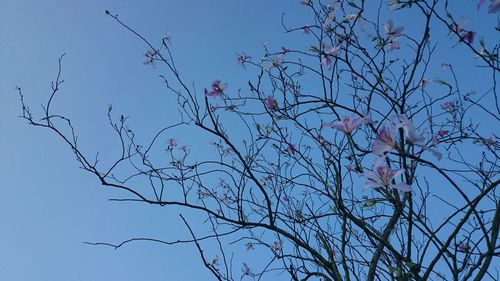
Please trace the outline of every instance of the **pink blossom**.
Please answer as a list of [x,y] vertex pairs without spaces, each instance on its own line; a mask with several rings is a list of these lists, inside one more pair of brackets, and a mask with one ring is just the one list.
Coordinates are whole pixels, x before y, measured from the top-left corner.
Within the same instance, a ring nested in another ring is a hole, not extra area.
[[391,150],[396,147],[396,143],[395,132],[394,127],[386,125],[386,126],[382,127],[378,132],[375,140],[372,144],[372,151],[373,153],[381,155]]
[[242,54],[236,54],[237,58],[237,65],[241,66],[241,67],[245,68],[245,67],[244,63],[250,61],[252,57],[244,52],[240,53]]
[[345,116],[341,119],[343,120],[336,121],[332,123],[324,123],[321,125],[321,129],[328,127],[334,128],[348,135],[349,135],[360,126],[364,124],[372,123],[371,117],[370,113],[364,117],[360,117],[362,118],[356,117],[354,114],[349,117]]
[[424,79],[423,78],[419,84],[419,88],[423,90],[427,84],[430,84],[428,83],[432,82],[432,80]]
[[282,46],[281,49],[283,54],[285,54],[291,51],[290,49]]
[[283,53],[281,53],[275,56],[274,57],[271,63],[271,64],[270,68],[274,67],[278,68],[277,67],[281,66],[281,65],[283,62],[283,57],[284,57]]
[[404,27],[400,26],[394,28],[394,24],[393,24],[392,20],[388,20],[384,25],[384,29],[387,35],[388,35],[388,39],[390,43],[390,47],[389,50],[395,50],[400,48],[399,44],[397,42],[399,39],[403,30],[404,30]]
[[145,54],[144,52],[144,57],[145,55],[146,59],[143,63],[145,65],[150,65],[155,66],[156,62],[155,60],[158,53],[154,50],[147,50]]
[[172,150],[174,146],[175,148],[177,145],[177,140],[173,138],[170,138],[167,143],[168,143],[168,147],[167,148],[168,150]]
[[384,29],[385,31],[388,36],[389,40],[393,40],[401,36],[401,34],[404,29],[405,28],[401,26],[395,27],[394,28],[394,24],[392,20],[388,20],[384,25]]
[[458,107],[457,101],[455,100],[451,101],[449,101],[442,104],[441,105],[441,109],[442,109],[450,113],[455,113],[457,111]]
[[266,107],[270,110],[277,110],[278,107],[277,104],[276,100],[271,96],[268,96],[265,101]]
[[465,241],[461,241],[456,247],[457,251],[463,252],[467,252],[470,248],[470,245]]
[[462,36],[462,38],[465,42],[469,42],[467,43],[472,44],[474,40],[476,32],[470,31],[465,32]]
[[418,145],[422,146],[421,143],[423,143],[425,139],[424,135],[418,134],[417,134],[416,130],[412,122],[403,114],[397,116],[401,122],[401,123],[396,125],[397,128],[403,128],[405,135],[406,142],[411,145]]
[[437,130],[437,135],[441,137],[442,137],[448,134],[448,131],[446,130],[439,130],[438,132]]
[[388,186],[391,188],[397,189],[404,192],[411,192],[411,186],[407,184],[403,183],[395,184],[393,183],[396,177],[397,177],[403,173],[403,169],[395,170],[384,164],[383,162],[385,158],[376,158],[374,163],[373,170],[367,173],[362,173],[361,175],[367,178],[368,181],[365,183],[364,188],[379,188],[384,186]]
[[336,9],[332,9],[334,10],[330,11],[324,21],[323,26],[325,28],[329,27],[335,20],[336,18]]
[[323,60],[322,58],[321,64],[324,64],[329,70],[332,68],[333,64],[332,58],[333,58],[337,55],[341,48],[340,44],[335,47],[328,45],[330,44],[324,43],[323,46],[323,54],[322,52]]
[[290,155],[295,155],[296,149],[296,145],[294,144],[288,144],[287,150]]
[[214,97],[217,96],[221,96],[223,95],[223,91],[227,88],[227,83],[223,83],[219,80],[216,80],[212,82],[211,87],[211,91],[209,91],[205,88],[204,92],[206,96]]

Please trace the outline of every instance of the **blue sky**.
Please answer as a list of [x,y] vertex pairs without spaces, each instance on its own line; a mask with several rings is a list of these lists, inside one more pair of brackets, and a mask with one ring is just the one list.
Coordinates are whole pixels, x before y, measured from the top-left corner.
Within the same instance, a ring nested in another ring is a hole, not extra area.
[[[174,240],[186,237],[186,231],[181,226],[177,211],[130,204],[108,202],[114,193],[102,188],[94,178],[80,170],[73,156],[55,136],[46,131],[32,128],[19,118],[20,106],[14,89],[16,85],[21,86],[32,109],[37,111],[50,94],[50,82],[55,78],[58,57],[64,52],[63,73],[64,85],[55,107],[75,120],[84,150],[93,153],[97,151],[112,151],[114,142],[106,121],[106,106],[112,102],[116,111],[132,116],[131,121],[138,131],[151,134],[150,118],[176,119],[177,111],[172,107],[165,106],[169,101],[155,70],[141,64],[146,47],[104,14],[106,8],[153,40],[160,39],[167,31],[173,36],[174,48],[179,65],[188,78],[200,85],[209,83],[216,77],[221,77],[229,72],[242,71],[235,66],[235,52],[243,50],[256,50],[266,41],[273,41],[283,36],[280,27],[280,15],[287,7],[289,1],[254,1],[250,4],[239,1],[92,1],[16,1],[0,2],[0,82],[0,127],[3,132],[0,136],[0,218],[2,226],[0,234],[0,280],[202,280],[208,275],[192,245],[166,247],[148,243],[136,243],[116,251],[110,248],[84,245],[82,241],[97,241],[116,242],[138,236]],[[301,12],[302,8],[294,3],[291,10]]]
[[[157,126],[150,119],[163,119],[173,123],[178,119],[176,108],[168,105],[175,101],[165,90],[157,76],[161,70],[142,65],[145,46],[103,13],[107,8],[152,41],[159,40],[167,31],[172,35],[176,60],[187,81],[193,81],[198,88],[205,87],[217,77],[229,82],[230,87],[245,86],[248,78],[243,70],[235,66],[235,53],[243,50],[259,54],[264,41],[277,50],[285,41],[287,46],[300,46],[302,39],[286,37],[282,32],[280,17],[283,11],[290,21],[298,20],[305,11],[296,1],[288,0],[268,1],[264,0],[244,1],[224,0],[196,1],[192,0],[176,1],[63,1],[5,0],[0,2],[0,191],[0,280],[204,280],[208,273],[201,264],[193,245],[162,246],[152,243],[135,243],[116,251],[109,248],[84,245],[83,241],[117,242],[134,237],[149,237],[171,240],[187,237],[175,210],[107,201],[117,193],[101,188],[96,179],[80,170],[72,154],[55,136],[46,131],[30,127],[19,117],[20,107],[14,86],[22,87],[27,102],[37,112],[50,94],[50,82],[56,77],[57,59],[63,52],[67,54],[63,63],[63,88],[53,107],[75,120],[83,150],[89,153],[100,151],[113,152],[114,144],[106,119],[107,105],[112,103],[115,111],[131,116],[131,127],[148,137]],[[476,14],[474,1],[461,1],[463,12],[472,15]],[[472,22],[471,26],[484,24],[485,18]],[[468,74],[472,80],[475,74]]]

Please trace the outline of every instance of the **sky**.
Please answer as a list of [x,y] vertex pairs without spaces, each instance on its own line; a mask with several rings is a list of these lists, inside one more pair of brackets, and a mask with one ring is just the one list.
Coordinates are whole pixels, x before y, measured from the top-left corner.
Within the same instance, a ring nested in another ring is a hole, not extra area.
[[[63,83],[61,95],[53,106],[61,112],[66,113],[75,120],[83,149],[91,153],[112,150],[115,140],[110,135],[106,119],[107,105],[112,103],[116,111],[132,116],[131,121],[139,131],[151,134],[150,118],[176,119],[177,110],[167,106],[166,93],[153,68],[142,65],[146,47],[105,15],[105,9],[109,10],[154,41],[169,32],[172,36],[179,65],[190,81],[206,84],[230,71],[243,71],[235,66],[235,52],[260,48],[263,42],[275,40],[283,36],[280,24],[280,14],[288,9],[288,1],[252,1],[251,5],[242,1],[48,1],[2,0],[0,4],[0,125],[2,132],[0,136],[0,174],[0,280],[203,280],[208,273],[201,263],[193,245],[162,246],[152,243],[135,243],[115,251],[110,248],[85,245],[84,241],[118,242],[133,237],[151,237],[169,240],[185,239],[187,232],[180,225],[178,212],[142,205],[116,203],[107,200],[116,194],[101,187],[96,179],[80,170],[71,152],[50,132],[30,127],[18,117],[22,111],[14,86],[20,86],[33,110],[37,111],[50,94],[50,84],[55,78],[58,58],[62,53],[66,53],[63,63]],[[291,11],[302,12],[301,7],[293,3]]]
[[[148,136],[157,126],[152,120],[178,121],[177,110],[171,104],[174,100],[169,96],[157,76],[160,70],[142,64],[147,47],[106,15],[104,11],[109,10],[152,41],[158,40],[168,32],[172,37],[176,60],[185,78],[200,88],[218,78],[229,82],[229,86],[246,84],[245,71],[235,65],[235,52],[260,52],[263,42],[278,49],[283,41],[289,46],[301,45],[301,39],[287,37],[283,32],[280,21],[282,12],[292,23],[302,17],[304,10],[295,0],[259,0],[245,1],[223,0],[193,1],[127,1],[109,0],[69,1],[1,0],[0,6],[0,158],[0,280],[204,280],[208,273],[201,263],[193,245],[162,246],[152,243],[134,243],[117,250],[86,245],[83,241],[116,243],[132,237],[151,237],[173,241],[187,236],[186,230],[180,227],[178,211],[144,205],[110,202],[117,192],[101,188],[97,179],[79,169],[73,155],[57,137],[45,130],[30,127],[20,118],[21,108],[15,87],[20,86],[33,111],[38,112],[50,94],[50,84],[57,72],[57,60],[64,52],[62,91],[53,106],[73,119],[78,130],[82,150],[92,154],[98,151],[113,151],[115,142],[106,123],[107,104],[113,104],[113,109],[131,117],[130,122],[137,132]],[[462,1],[466,13],[474,14],[475,1]],[[479,20],[470,24],[480,26]]]

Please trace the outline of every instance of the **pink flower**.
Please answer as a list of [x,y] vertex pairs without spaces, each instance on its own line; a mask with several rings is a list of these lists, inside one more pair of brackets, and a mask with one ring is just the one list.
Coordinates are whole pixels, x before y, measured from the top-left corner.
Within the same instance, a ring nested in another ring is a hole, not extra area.
[[400,48],[399,44],[397,42],[399,39],[403,30],[405,28],[401,26],[394,28],[394,24],[393,24],[392,20],[388,20],[384,25],[384,29],[387,35],[388,35],[388,39],[390,43],[390,47],[389,50],[395,50]]
[[395,170],[384,164],[383,162],[385,158],[376,158],[374,163],[373,170],[367,173],[362,173],[361,175],[367,178],[368,181],[365,183],[364,188],[378,188],[386,186],[405,192],[411,192],[411,186],[407,184],[403,183],[395,184],[393,183],[396,177],[397,177],[403,173],[403,169]]
[[287,48],[282,46],[281,49],[283,54],[285,54],[291,51],[291,50]]
[[388,36],[389,40],[393,40],[401,36],[401,34],[405,27],[399,26],[395,28],[394,29],[394,24],[392,20],[388,20],[384,25],[384,29],[385,31]]
[[442,104],[441,105],[441,109],[442,109],[450,113],[454,114],[458,109],[458,104],[456,100],[452,100],[454,101],[449,101]]
[[271,62],[270,68],[276,67],[277,69],[283,62],[283,60],[284,54],[282,53],[279,54],[274,56],[274,57]]
[[467,252],[470,248],[469,244],[465,241],[461,241],[456,247],[457,251],[463,252]]
[[465,42],[469,42],[467,43],[472,44],[474,40],[476,32],[471,31],[467,31],[469,32],[465,32],[462,36],[462,38]]
[[423,78],[419,84],[419,88],[423,90],[427,84],[430,84],[428,83],[432,82],[432,80],[424,79]]
[[437,130],[437,135],[441,137],[443,137],[448,134],[448,131],[446,130],[439,130],[438,132]]
[[266,107],[270,110],[277,110],[278,106],[277,108],[277,103],[275,99],[271,96],[268,96],[265,101]]
[[341,121],[336,121],[332,123],[324,123],[321,125],[321,129],[325,128],[326,127],[331,127],[343,132],[347,135],[349,135],[360,126],[364,124],[372,123],[371,116],[369,113],[367,116],[360,118],[354,116],[356,115],[351,115],[351,117],[344,116]]
[[147,50],[145,54],[144,52],[144,57],[145,55],[146,59],[143,63],[145,65],[150,65],[155,66],[156,62],[157,51],[153,50]]
[[323,46],[323,52],[322,54],[323,58],[321,62],[321,64],[324,64],[329,70],[332,68],[333,64],[332,58],[333,58],[337,55],[341,48],[341,46],[339,45],[335,47],[328,45],[330,44],[324,43]]
[[215,80],[214,82],[213,80],[211,87],[211,91],[209,91],[205,88],[204,92],[206,96],[214,97],[217,96],[221,96],[223,95],[223,91],[227,88],[227,83],[223,83],[219,80]]
[[296,149],[296,145],[294,144],[288,144],[287,150],[290,155],[295,155]]
[[244,63],[250,61],[252,57],[244,52],[240,53],[242,54],[236,54],[237,58],[236,59],[237,65],[242,67],[245,68],[245,67]]
[[394,128],[391,126],[385,125],[387,126],[382,127],[378,132],[375,140],[372,144],[372,151],[373,153],[381,155],[391,150],[396,147],[396,143],[395,132]]
[[177,140],[173,138],[170,138],[167,143],[168,143],[167,151],[168,150],[172,150],[174,146],[175,148],[177,145]]
[[420,134],[417,134],[416,130],[413,124],[405,115],[402,114],[397,116],[401,121],[401,123],[396,125],[397,128],[403,128],[405,135],[406,142],[411,145],[416,145],[423,146],[420,144],[424,143],[425,137]]
[[323,23],[323,28],[327,29],[331,24],[332,23],[335,21],[336,17],[336,8],[333,9],[333,10],[329,12]]

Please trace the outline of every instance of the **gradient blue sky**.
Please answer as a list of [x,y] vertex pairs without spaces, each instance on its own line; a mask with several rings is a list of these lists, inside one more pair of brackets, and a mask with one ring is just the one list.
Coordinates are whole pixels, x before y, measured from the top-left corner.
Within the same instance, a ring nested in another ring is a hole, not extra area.
[[[150,118],[176,119],[176,108],[167,106],[166,93],[154,70],[141,64],[146,47],[105,15],[105,9],[112,11],[153,41],[160,38],[168,31],[173,36],[174,48],[180,67],[188,79],[200,85],[210,83],[213,79],[237,71],[234,53],[241,50],[256,50],[266,41],[279,40],[282,35],[279,16],[291,6],[291,11],[304,12],[294,1],[242,1],[16,1],[0,1],[0,129],[0,197],[0,280],[207,280],[208,276],[193,245],[167,247],[149,243],[136,243],[116,251],[110,248],[84,245],[82,241],[99,241],[116,242],[138,236],[174,240],[187,237],[176,211],[131,204],[114,203],[107,200],[113,193],[100,187],[98,181],[80,170],[73,156],[58,139],[47,131],[32,128],[19,118],[20,108],[14,88],[17,84],[22,87],[28,102],[36,112],[50,94],[50,82],[55,78],[58,57],[65,51],[63,77],[65,81],[61,95],[54,105],[60,112],[66,113],[75,120],[84,150],[90,153],[112,150],[115,140],[111,138],[105,117],[107,104],[113,103],[115,110],[132,116],[131,120],[137,131],[151,134]],[[109,137],[95,138],[100,135]]]
[[[168,31],[173,37],[175,57],[186,80],[195,82],[200,89],[216,78],[229,81],[231,85],[245,85],[247,79],[235,65],[235,53],[242,50],[260,54],[262,43],[269,42],[272,48],[302,43],[284,35],[280,23],[281,12],[286,12],[290,20],[300,19],[305,10],[295,0],[257,1],[212,0],[208,1],[120,1],[116,0],[68,1],[2,0],[0,4],[0,133],[0,280],[207,280],[208,273],[201,264],[197,253],[192,245],[166,247],[151,243],[135,243],[116,251],[109,248],[84,245],[82,241],[97,241],[116,242],[138,236],[175,240],[186,236],[175,211],[141,205],[110,202],[106,200],[117,194],[101,187],[96,179],[80,170],[73,156],[59,140],[47,131],[30,127],[18,117],[21,108],[14,87],[21,86],[29,104],[36,113],[50,93],[50,82],[55,78],[58,57],[66,51],[63,67],[64,86],[53,107],[74,119],[84,152],[112,151],[114,142],[105,118],[107,104],[113,103],[114,110],[132,116],[130,123],[138,133],[150,134],[155,127],[148,121],[155,118],[176,121],[177,110],[168,104],[173,102],[156,76],[157,71],[141,64],[147,47],[105,15],[104,10],[108,9],[153,41],[158,40]],[[475,1],[460,1],[466,14],[475,15]],[[477,20],[470,25],[482,25]]]

